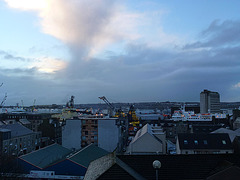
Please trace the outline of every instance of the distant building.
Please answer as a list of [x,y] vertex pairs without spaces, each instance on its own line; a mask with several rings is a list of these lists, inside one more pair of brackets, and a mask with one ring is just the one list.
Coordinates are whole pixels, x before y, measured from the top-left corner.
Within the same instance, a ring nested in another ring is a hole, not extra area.
[[200,113],[204,114],[205,113],[219,113],[220,111],[220,96],[218,92],[215,92],[209,91],[205,89],[205,90],[200,93]]
[[50,113],[30,113],[25,111],[23,112],[15,112],[5,113],[1,114],[0,119],[2,121],[6,124],[12,124],[18,122],[22,123],[21,124],[35,132],[36,132],[40,131],[38,129],[40,125],[41,124],[43,123],[43,119],[50,119],[51,115]]
[[0,154],[7,155],[14,155],[18,156],[19,155],[28,153],[33,151],[39,148],[40,145],[41,133],[34,132],[31,130],[25,127],[19,123],[14,123],[16,124],[1,125],[0,128]]
[[233,147],[230,139],[228,134],[226,133],[209,134],[205,134],[201,133],[202,134],[196,134],[191,133],[187,134],[178,134],[177,138],[176,149],[177,154],[216,154],[233,153]]
[[135,136],[129,145],[128,150],[127,148],[127,153],[132,154],[166,154],[166,133],[158,126],[152,126],[148,124],[147,124],[139,130],[137,132]]

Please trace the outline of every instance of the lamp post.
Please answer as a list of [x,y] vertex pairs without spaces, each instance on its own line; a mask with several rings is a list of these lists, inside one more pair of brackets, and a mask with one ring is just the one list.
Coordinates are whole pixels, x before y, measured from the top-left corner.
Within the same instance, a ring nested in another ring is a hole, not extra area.
[[161,162],[159,160],[155,160],[153,163],[153,167],[156,171],[156,180],[158,180],[158,171],[161,167]]

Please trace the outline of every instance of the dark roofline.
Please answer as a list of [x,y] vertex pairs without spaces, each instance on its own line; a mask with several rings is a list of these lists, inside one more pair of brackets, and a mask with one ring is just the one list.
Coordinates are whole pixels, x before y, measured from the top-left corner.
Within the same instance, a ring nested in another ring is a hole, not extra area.
[[[229,135],[226,133],[212,133],[208,134],[204,133],[181,133],[177,135],[177,140],[179,144],[179,146],[181,150],[186,149],[198,149],[219,150],[233,150],[233,146],[230,139]],[[196,140],[196,144],[195,142]]]

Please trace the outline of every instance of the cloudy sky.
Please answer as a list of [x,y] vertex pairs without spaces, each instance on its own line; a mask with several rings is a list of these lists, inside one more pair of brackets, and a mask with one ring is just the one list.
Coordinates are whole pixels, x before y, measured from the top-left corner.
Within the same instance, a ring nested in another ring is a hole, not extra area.
[[0,102],[7,92],[6,105],[14,105],[23,101],[25,105],[32,105],[35,98],[37,104],[63,104],[74,94],[76,103],[97,103],[101,102],[97,97],[105,95],[111,102],[131,102],[194,101],[199,101],[199,95],[202,90],[206,89],[219,92],[221,96],[221,101],[240,101],[240,0],[173,0],[169,1],[163,0],[19,0],[0,0],[0,83],[4,83],[0,90]]

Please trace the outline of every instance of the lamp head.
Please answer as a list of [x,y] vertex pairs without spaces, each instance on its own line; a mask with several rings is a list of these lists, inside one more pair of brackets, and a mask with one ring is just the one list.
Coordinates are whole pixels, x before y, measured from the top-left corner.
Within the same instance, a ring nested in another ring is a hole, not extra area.
[[162,168],[161,167],[161,162],[159,160],[155,160],[153,163],[153,168],[158,169]]

